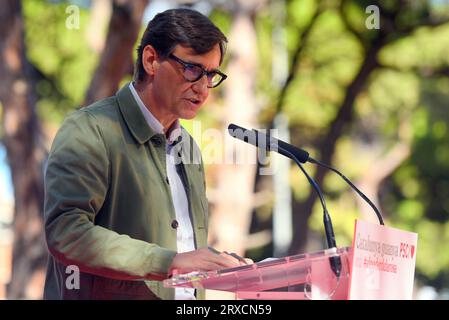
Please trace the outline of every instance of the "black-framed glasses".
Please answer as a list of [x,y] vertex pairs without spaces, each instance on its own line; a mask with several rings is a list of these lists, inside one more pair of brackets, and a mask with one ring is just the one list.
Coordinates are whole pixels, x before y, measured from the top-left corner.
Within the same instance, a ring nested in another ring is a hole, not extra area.
[[207,77],[207,88],[214,88],[216,87],[227,78],[227,75],[217,70],[208,71],[204,69],[204,67],[198,64],[186,62],[172,54],[171,53],[168,57],[173,60],[179,63],[183,66],[183,75],[185,79],[190,82],[195,82],[201,79],[205,74]]

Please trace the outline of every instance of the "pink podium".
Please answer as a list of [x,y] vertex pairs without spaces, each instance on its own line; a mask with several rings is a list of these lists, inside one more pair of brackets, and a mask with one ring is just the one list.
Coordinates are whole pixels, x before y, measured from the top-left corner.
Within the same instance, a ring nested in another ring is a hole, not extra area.
[[353,242],[351,247],[329,249],[321,251],[285,257],[230,269],[225,269],[206,272],[195,272],[188,274],[176,275],[169,279],[164,280],[164,287],[180,287],[199,288],[235,292],[237,299],[268,299],[272,300],[303,299],[329,299],[333,300],[348,299],[413,299],[414,277],[418,235],[415,233],[357,220],[355,224]]
[[[176,275],[164,281],[164,287],[178,287],[199,288],[235,292],[237,299],[274,300],[321,299],[348,299],[348,285],[350,277],[350,269],[352,258],[352,251],[351,247],[337,248],[310,253],[263,261],[249,265],[228,269],[224,269],[206,272],[193,272],[188,274]],[[341,271],[339,277],[332,271],[330,260],[338,257],[341,262]]]

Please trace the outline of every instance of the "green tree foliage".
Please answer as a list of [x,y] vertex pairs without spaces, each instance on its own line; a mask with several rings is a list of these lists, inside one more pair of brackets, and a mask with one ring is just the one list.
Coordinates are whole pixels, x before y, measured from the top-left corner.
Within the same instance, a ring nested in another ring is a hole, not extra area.
[[[372,75],[366,88],[359,96],[356,102],[357,119],[351,124],[349,135],[339,140],[334,163],[356,181],[367,171],[377,171],[376,166],[389,149],[400,142],[410,146],[410,156],[387,177],[379,188],[381,207],[387,218],[387,224],[418,233],[419,237],[416,275],[424,282],[430,282],[438,288],[448,285],[449,247],[447,240],[449,236],[448,177],[449,154],[447,128],[449,121],[447,105],[449,77],[446,70],[448,65],[447,52],[449,45],[448,23],[435,27],[419,27],[422,18],[431,14],[447,19],[439,14],[441,8],[433,8],[426,2],[417,2],[414,7],[399,15],[398,24],[408,28],[416,24],[415,31],[386,46],[379,54],[380,66]],[[348,208],[348,204],[355,201],[340,191],[346,189],[335,176],[327,176],[326,187],[331,193],[331,209],[335,218],[337,238],[341,236],[340,243],[348,243],[352,236],[352,229],[347,223],[349,217],[359,216],[357,207]],[[335,54],[339,50],[332,50],[328,43],[322,42],[321,50],[331,55],[330,61],[337,61]],[[321,226],[321,212],[317,209],[311,223],[318,231]],[[356,56],[354,60],[341,64],[342,69],[350,69],[357,61]],[[338,75],[338,70],[331,73],[332,76]],[[314,50],[314,54],[318,55],[320,51]],[[355,20],[361,20],[360,14]],[[336,78],[330,81],[335,84]]]
[[[395,24],[399,31],[389,35],[387,44],[378,54],[379,65],[370,76],[366,85],[355,101],[355,117],[346,133],[338,139],[332,163],[354,181],[360,181],[367,172],[376,172],[378,163],[400,144],[409,148],[409,154],[382,182],[378,189],[380,205],[388,225],[419,233],[419,238],[416,274],[423,283],[431,283],[437,287],[448,286],[449,234],[448,175],[449,155],[447,127],[449,123],[447,105],[449,88],[448,57],[449,42],[448,23],[437,26],[426,26],[426,20],[438,24],[448,18],[448,8],[429,1],[416,1],[398,14]],[[288,89],[283,109],[289,117],[292,134],[292,142],[309,150],[319,159],[317,143],[335,117],[348,85],[354,77],[377,30],[366,30],[365,21],[368,16],[365,9],[371,1],[343,1],[346,18],[342,17],[340,2],[324,1],[323,10],[312,30],[301,56],[295,77]],[[354,194],[338,176],[328,174],[323,182],[339,245],[351,245],[354,219],[362,217]],[[272,51],[272,37],[273,21],[269,12],[261,11],[257,20],[261,64],[258,88],[258,94],[265,107],[261,116],[266,124],[273,112],[279,90],[271,81]],[[287,19],[285,23],[288,41],[287,47],[291,58],[301,34],[317,7],[318,1],[293,1],[287,1]],[[291,177],[295,198],[299,201],[306,199],[310,191],[308,184],[297,169],[293,167]],[[309,223],[312,229],[322,234],[322,209],[317,203]],[[393,12],[398,5],[397,1],[382,2],[384,10]],[[319,246],[314,248],[324,247],[324,239]],[[387,22],[381,20],[381,29]],[[312,174],[315,168],[307,166]],[[348,31],[348,22],[353,29]]]
[[40,98],[38,105],[38,111],[41,118],[56,123],[60,123],[67,113],[79,107],[84,97],[85,92],[98,59],[91,48],[87,45],[86,37],[89,15],[88,8],[79,7],[79,29],[67,28],[66,22],[70,15],[66,10],[71,3],[67,2],[55,3],[39,0],[23,0],[26,40],[29,58],[35,66],[40,77],[36,88]]

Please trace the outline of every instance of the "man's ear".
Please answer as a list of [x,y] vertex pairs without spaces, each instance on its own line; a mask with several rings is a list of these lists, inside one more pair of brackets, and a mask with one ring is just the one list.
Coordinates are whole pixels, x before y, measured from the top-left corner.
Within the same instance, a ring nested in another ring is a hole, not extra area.
[[156,61],[158,58],[158,54],[156,50],[150,45],[146,45],[143,50],[142,55],[142,65],[147,74],[152,77],[155,73],[155,69]]

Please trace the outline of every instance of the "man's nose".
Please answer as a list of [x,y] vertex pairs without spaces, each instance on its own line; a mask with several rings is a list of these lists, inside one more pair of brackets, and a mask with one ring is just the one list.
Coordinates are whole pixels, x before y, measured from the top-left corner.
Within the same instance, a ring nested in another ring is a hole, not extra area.
[[195,92],[201,94],[207,94],[209,89],[208,86],[208,82],[207,75],[203,75],[201,78],[194,83],[193,82],[193,86],[192,86]]

